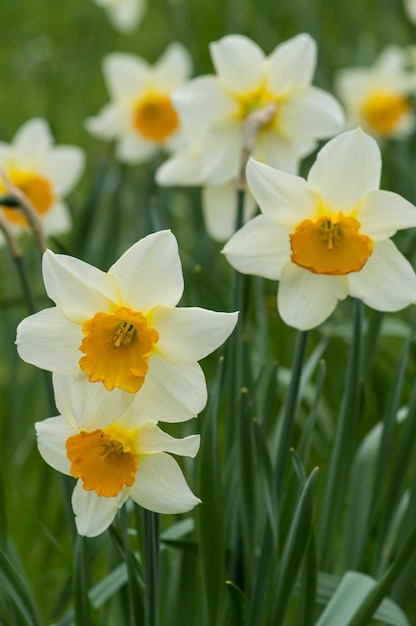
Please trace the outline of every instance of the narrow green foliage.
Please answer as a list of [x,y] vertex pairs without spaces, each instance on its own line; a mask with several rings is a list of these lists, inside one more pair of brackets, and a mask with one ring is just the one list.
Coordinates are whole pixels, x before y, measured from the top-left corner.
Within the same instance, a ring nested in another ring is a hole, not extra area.
[[[29,587],[27,585],[23,578],[11,562],[3,550],[0,550],[0,579],[1,595],[7,595],[13,603],[19,613],[25,621],[26,626],[42,626],[42,622],[36,602]],[[89,624],[86,621],[86,626]]]

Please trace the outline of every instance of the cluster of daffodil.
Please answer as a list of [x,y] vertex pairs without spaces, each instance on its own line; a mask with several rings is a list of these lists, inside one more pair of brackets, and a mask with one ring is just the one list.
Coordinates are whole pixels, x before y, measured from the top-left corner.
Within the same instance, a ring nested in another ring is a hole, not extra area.
[[220,313],[200,308],[182,308],[177,306],[183,291],[183,278],[176,240],[171,231],[162,231],[146,237],[131,247],[106,273],[75,258],[46,251],[43,257],[43,275],[47,294],[57,305],[24,319],[18,327],[17,338],[18,352],[24,360],[55,373],[53,378],[56,402],[60,415],[36,424],[39,450],[46,461],[57,470],[78,479],[72,499],[78,533],[92,537],[105,530],[128,497],[151,511],[162,513],[177,513],[191,510],[199,501],[190,490],[177,463],[167,452],[194,457],[199,447],[199,436],[195,435],[176,440],[157,427],[158,421],[179,422],[195,417],[204,407],[207,399],[205,378],[198,361],[222,344],[236,325],[237,313]]
[[[343,109],[333,96],[311,85],[316,63],[316,44],[308,34],[301,34],[279,45],[267,58],[256,43],[240,35],[228,36],[210,46],[216,74],[190,79],[191,61],[184,47],[173,43],[154,66],[131,54],[111,54],[104,59],[103,70],[111,100],[96,116],[87,120],[87,129],[99,138],[116,141],[116,157],[129,164],[141,163],[163,148],[173,153],[155,174],[159,184],[203,185],[206,227],[216,240],[229,240],[223,251],[230,264],[241,272],[280,281],[277,307],[285,323],[304,331],[325,322],[339,301],[350,295],[381,311],[397,311],[416,301],[416,274],[391,240],[397,230],[416,226],[416,208],[396,194],[380,190],[381,158],[377,141],[360,129],[348,130],[331,139],[320,151],[306,181],[297,175],[302,158],[311,153],[318,141],[335,135],[345,128]],[[206,382],[197,361],[221,345],[236,324],[236,314],[217,313],[198,308],[177,308],[184,287],[176,240],[170,232],[162,231],[137,242],[105,273],[78,260],[47,251],[42,259],[46,291],[56,306],[25,319],[18,328],[18,349],[22,359],[53,372],[56,400],[61,415],[37,424],[39,450],[52,467],[79,479],[72,498],[78,529],[81,534],[94,535],[105,529],[128,496],[155,512],[189,511],[198,501],[186,484],[178,465],[166,452],[195,456],[199,444],[196,435],[177,441],[161,431],[156,423],[184,421],[196,415],[206,404]],[[20,130],[11,147],[0,146],[0,164],[9,180],[24,191],[42,217],[47,232],[66,229],[70,223],[61,198],[76,181],[82,169],[83,157],[77,148],[53,147],[45,122],[33,119]],[[378,138],[398,136],[411,130],[414,119],[409,97],[416,87],[415,76],[407,72],[401,51],[393,48],[386,50],[372,70],[346,70],[339,76],[338,91],[347,108],[349,126],[359,124]],[[236,234],[236,188],[245,189],[244,225]],[[10,212],[9,218],[19,224],[20,214]],[[257,203],[262,214],[252,218]]]

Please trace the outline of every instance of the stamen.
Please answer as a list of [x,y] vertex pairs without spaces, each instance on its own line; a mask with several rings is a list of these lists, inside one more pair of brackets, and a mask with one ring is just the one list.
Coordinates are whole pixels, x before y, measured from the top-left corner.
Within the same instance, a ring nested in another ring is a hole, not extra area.
[[340,246],[342,241],[341,234],[341,227],[340,223],[334,223],[329,219],[323,221],[320,227],[321,229],[320,239],[327,243],[328,250],[334,250],[334,243],[336,246]]
[[135,337],[137,332],[134,326],[127,322],[123,322],[118,324],[110,342],[113,348],[119,348],[121,345],[126,346],[130,346]]

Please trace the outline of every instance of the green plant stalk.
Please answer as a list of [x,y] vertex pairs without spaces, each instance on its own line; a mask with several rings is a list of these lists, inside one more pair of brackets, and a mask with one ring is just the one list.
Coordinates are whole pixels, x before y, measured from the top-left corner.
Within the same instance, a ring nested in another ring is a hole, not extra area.
[[73,588],[74,606],[75,622],[76,626],[88,626],[92,625],[90,605],[88,595],[88,589],[87,570],[88,560],[85,556],[85,538],[77,535],[74,554],[74,569]]
[[391,587],[403,570],[406,564],[414,554],[416,550],[416,525],[415,525],[399,552],[398,556],[385,572],[375,587],[370,592],[364,601],[354,614],[353,618],[349,621],[348,626],[368,626],[372,617],[380,603],[387,595]]
[[283,417],[278,446],[275,472],[276,476],[276,490],[278,501],[281,501],[283,480],[290,448],[294,422],[297,408],[302,369],[309,335],[308,331],[299,331],[296,340],[292,365],[292,371],[284,409]]
[[353,451],[353,442],[355,437],[357,418],[362,337],[363,303],[357,299],[354,304],[354,322],[352,344],[350,348],[346,376],[346,382],[342,399],[338,424],[326,482],[320,525],[318,549],[320,568],[328,566],[328,556],[331,552],[330,547],[330,542],[334,535],[334,530],[339,514]]
[[160,525],[159,514],[143,509],[142,515],[143,523],[143,550],[145,593],[145,626],[158,626],[159,622],[159,567],[160,545]]

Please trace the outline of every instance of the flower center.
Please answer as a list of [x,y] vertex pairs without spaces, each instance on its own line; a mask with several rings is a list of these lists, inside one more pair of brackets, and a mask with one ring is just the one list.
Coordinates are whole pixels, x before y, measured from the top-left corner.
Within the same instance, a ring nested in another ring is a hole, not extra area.
[[[269,104],[276,101],[266,90],[265,88],[261,87],[257,91],[238,97],[239,105],[239,110],[238,115],[239,119],[243,121],[251,114],[263,108]],[[276,116],[268,123],[272,124],[276,117]]]
[[340,211],[335,219],[326,215],[314,220],[303,220],[290,235],[290,243],[292,251],[291,260],[299,266],[318,274],[341,275],[360,271],[372,253],[373,247],[373,242],[368,236],[359,234],[360,223],[355,218],[345,216]]
[[137,102],[134,108],[133,115],[133,124],[137,132],[149,140],[157,142],[163,142],[175,131],[179,128],[179,116],[172,104],[170,97],[162,94],[152,93]]
[[[7,173],[11,183],[19,189],[26,195],[36,212],[41,216],[45,215],[51,208],[54,202],[54,197],[51,186],[48,180],[32,172],[20,170],[13,170]],[[4,207],[3,210],[8,220],[12,223],[23,226],[27,225],[27,219],[17,210]],[[6,193],[6,189],[1,184],[1,191]]]
[[124,486],[130,487],[134,483],[138,465],[137,456],[131,450],[125,449],[128,445],[114,437],[104,429],[90,432],[81,431],[80,434],[69,437],[66,442],[67,456],[71,463],[70,472],[73,477],[83,480],[83,488],[87,491],[95,490],[99,496],[114,497],[121,491]]
[[80,358],[79,363],[81,368],[88,376],[90,382],[102,382],[107,390],[111,391],[116,387],[132,393],[137,393],[143,385],[148,368],[148,359],[153,352],[155,343],[159,340],[159,335],[156,330],[148,326],[146,317],[141,313],[125,307],[120,307],[112,314],[100,312],[83,324],[82,329],[84,336],[80,349],[85,355]]
[[381,92],[375,92],[368,97],[364,103],[363,108],[363,113],[369,125],[376,130],[379,134],[388,136],[395,131],[398,124],[402,121],[403,117],[410,112],[411,106],[409,98],[389,93]]

